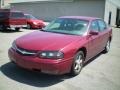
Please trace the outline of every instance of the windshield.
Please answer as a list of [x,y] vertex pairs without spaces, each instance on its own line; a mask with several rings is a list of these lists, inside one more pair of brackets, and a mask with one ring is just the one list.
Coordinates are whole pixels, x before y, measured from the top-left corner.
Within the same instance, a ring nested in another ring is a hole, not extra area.
[[33,17],[35,16],[29,15],[25,15],[26,18],[29,19],[37,20],[37,18]]
[[45,31],[57,33],[69,34],[76,35],[82,35],[87,31],[88,21],[84,20],[77,19],[65,18],[59,18],[57,19],[52,22],[47,26],[44,28]]

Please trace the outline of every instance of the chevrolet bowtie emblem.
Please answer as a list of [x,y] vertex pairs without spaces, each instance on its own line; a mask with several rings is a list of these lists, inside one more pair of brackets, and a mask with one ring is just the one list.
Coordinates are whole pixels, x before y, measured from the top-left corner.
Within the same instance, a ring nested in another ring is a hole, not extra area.
[[17,49],[20,53],[24,54],[28,53],[27,52],[23,50]]
[[24,51],[21,51],[22,54],[26,54],[28,52]]
[[17,52],[18,51],[22,54],[28,54],[33,55],[37,53],[28,52],[24,50],[21,50],[17,48]]

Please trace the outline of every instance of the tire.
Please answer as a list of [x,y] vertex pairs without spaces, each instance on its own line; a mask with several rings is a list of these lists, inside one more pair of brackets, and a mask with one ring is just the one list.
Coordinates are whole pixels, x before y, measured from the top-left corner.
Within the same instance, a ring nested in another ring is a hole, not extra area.
[[3,25],[0,25],[0,31],[6,31],[7,28]]
[[119,25],[117,25],[116,28],[119,28]]
[[3,29],[3,25],[0,25],[0,31],[4,30]]
[[108,40],[106,44],[105,48],[103,52],[106,53],[108,53],[110,49],[110,40]]
[[19,28],[15,28],[15,31],[19,31],[21,29]]
[[74,58],[74,59],[71,69],[70,75],[74,76],[78,75],[81,71],[82,70],[85,58],[85,56],[83,52],[84,51],[81,51],[77,52]]
[[31,29],[31,25],[29,24],[27,24],[27,29]]

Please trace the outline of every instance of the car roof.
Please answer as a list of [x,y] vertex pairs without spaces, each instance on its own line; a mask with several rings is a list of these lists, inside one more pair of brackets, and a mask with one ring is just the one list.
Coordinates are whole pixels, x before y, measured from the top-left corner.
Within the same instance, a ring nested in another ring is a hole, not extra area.
[[102,19],[100,18],[94,17],[82,16],[63,16],[58,18],[67,18],[76,19],[80,19],[90,21],[98,19]]

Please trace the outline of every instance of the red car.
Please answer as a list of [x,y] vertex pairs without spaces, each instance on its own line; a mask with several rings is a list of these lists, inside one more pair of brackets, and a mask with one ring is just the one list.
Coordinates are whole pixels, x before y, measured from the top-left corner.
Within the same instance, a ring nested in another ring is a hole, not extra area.
[[20,29],[20,28],[28,26],[27,25],[27,23],[24,15],[23,12],[19,11],[16,11],[8,9],[0,9],[0,30],[3,30],[1,31],[8,29],[9,28],[13,28],[17,31],[21,30]]
[[13,42],[12,46],[9,50],[9,56],[10,60],[19,66],[26,69],[38,71],[45,73],[54,74],[59,74],[71,73],[71,75],[78,75],[80,72],[83,66],[87,61],[95,56],[99,53],[103,51],[108,52],[110,48],[110,44],[112,37],[112,29],[109,27],[107,25],[102,19],[92,17],[72,16],[66,16],[58,18],[52,22],[46,27],[41,31],[36,31],[29,34],[23,36],[17,39]]
[[30,29],[40,29],[44,27],[45,27],[44,21],[42,20],[40,20],[29,14],[25,14],[25,16],[27,20],[27,28]]

